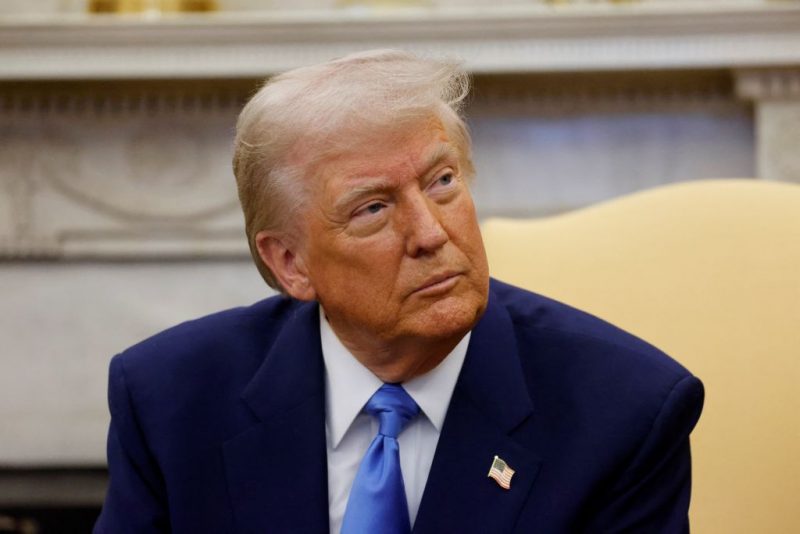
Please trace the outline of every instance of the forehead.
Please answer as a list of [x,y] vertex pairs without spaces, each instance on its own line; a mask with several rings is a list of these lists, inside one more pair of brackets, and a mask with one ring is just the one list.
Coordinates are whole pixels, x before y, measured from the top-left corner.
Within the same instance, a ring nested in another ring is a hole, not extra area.
[[418,177],[428,171],[428,166],[439,160],[458,157],[458,149],[450,140],[440,121],[428,121],[413,128],[371,136],[367,139],[358,141],[343,150],[323,159],[316,168],[316,177],[323,185],[328,185],[332,182],[343,182],[366,180],[373,178],[390,179],[400,179],[408,177]]

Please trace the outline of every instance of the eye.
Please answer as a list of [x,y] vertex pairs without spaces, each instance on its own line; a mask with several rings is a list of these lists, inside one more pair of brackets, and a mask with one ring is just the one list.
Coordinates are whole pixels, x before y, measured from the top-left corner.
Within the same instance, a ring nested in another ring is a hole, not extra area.
[[375,214],[382,210],[385,206],[384,204],[377,202],[371,204],[366,207],[366,211],[372,214]]
[[448,193],[454,190],[454,186],[456,182],[457,178],[454,172],[450,171],[439,176],[433,181],[429,187],[429,192],[441,194]]
[[443,185],[449,185],[453,180],[453,174],[451,173],[447,173],[439,178],[437,181],[438,184]]
[[381,211],[386,208],[386,204],[382,202],[373,202],[368,204],[354,213],[354,217],[377,214]]

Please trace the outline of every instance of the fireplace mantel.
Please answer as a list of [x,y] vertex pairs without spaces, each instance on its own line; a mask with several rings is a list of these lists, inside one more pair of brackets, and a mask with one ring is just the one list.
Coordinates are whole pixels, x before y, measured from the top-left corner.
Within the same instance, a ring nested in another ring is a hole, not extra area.
[[602,4],[560,6],[532,5],[461,8],[414,8],[383,10],[354,9],[238,12],[168,16],[105,16],[74,14],[0,17],[0,80],[175,78],[225,78],[258,77],[362,49],[396,47],[463,58],[468,68],[475,73],[507,73],[712,68],[733,69],[800,65],[800,4],[785,2],[685,2],[675,1],[620,5]]

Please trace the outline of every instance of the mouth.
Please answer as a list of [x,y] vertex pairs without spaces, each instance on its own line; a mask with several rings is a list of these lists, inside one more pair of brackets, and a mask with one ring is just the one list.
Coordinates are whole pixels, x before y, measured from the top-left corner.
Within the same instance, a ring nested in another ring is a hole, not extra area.
[[431,277],[416,289],[413,292],[413,294],[424,296],[433,296],[448,292],[458,283],[459,279],[463,274],[459,272],[446,272]]

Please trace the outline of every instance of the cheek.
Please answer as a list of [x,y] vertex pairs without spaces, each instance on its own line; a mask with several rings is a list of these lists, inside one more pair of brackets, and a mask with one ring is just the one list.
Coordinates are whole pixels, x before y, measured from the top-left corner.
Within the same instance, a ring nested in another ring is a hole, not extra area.
[[452,211],[446,219],[448,233],[464,252],[473,252],[483,254],[483,243],[480,229],[471,199],[468,196],[464,201],[453,207]]
[[375,297],[390,290],[397,278],[399,266],[402,260],[402,247],[397,245],[395,240],[380,236],[372,238],[344,239],[334,247],[326,247],[313,259],[316,269],[311,273],[332,292],[340,295],[342,299],[362,299],[371,295]]

